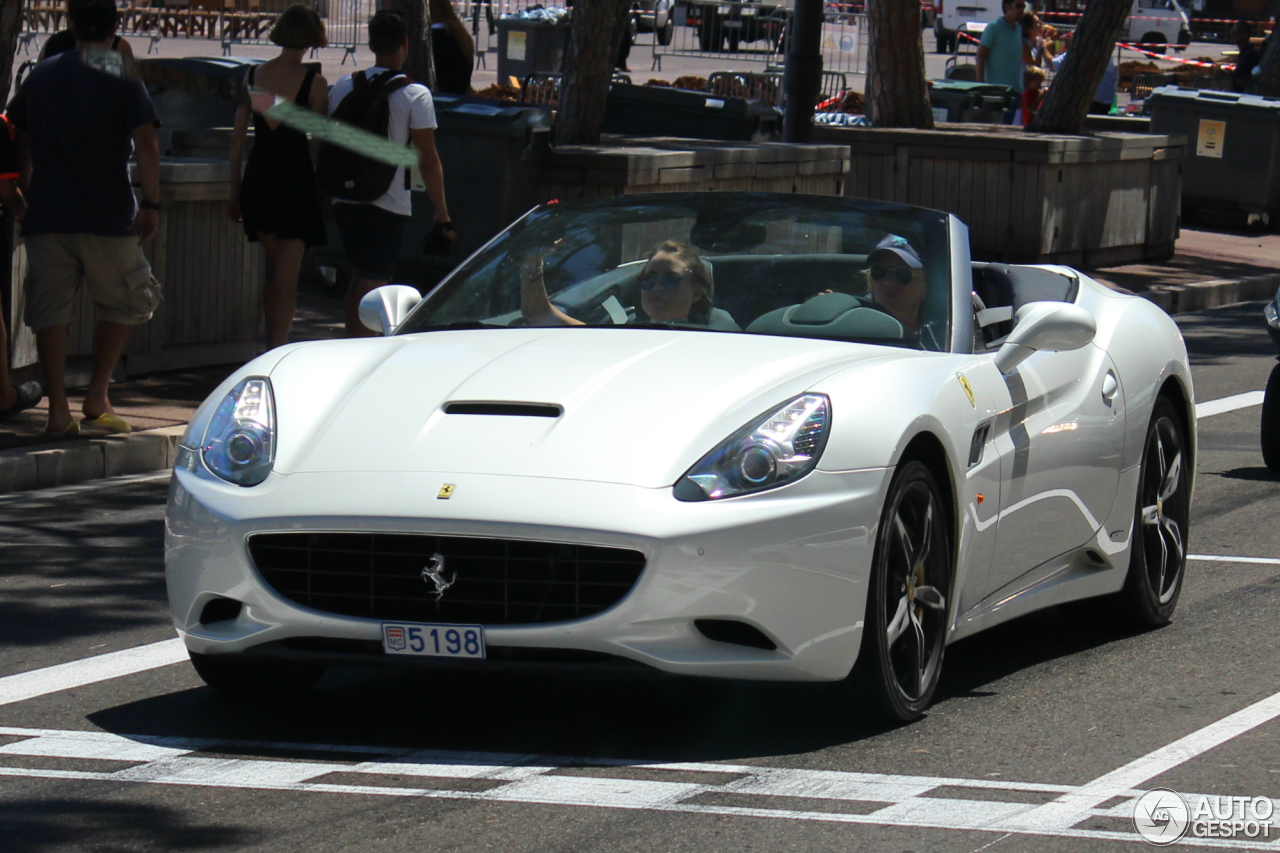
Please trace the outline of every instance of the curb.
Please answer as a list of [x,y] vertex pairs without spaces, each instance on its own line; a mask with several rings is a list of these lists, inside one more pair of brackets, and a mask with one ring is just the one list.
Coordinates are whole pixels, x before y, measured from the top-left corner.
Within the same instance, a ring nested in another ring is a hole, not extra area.
[[1280,286],[1280,273],[1235,279],[1213,280],[1182,285],[1154,287],[1136,294],[1153,302],[1171,315],[1188,313],[1205,309],[1258,300],[1269,300],[1275,297]]
[[69,442],[0,451],[0,494],[50,488],[123,475],[147,473],[173,467],[177,444],[187,428],[183,425],[120,435],[109,435],[84,441]]

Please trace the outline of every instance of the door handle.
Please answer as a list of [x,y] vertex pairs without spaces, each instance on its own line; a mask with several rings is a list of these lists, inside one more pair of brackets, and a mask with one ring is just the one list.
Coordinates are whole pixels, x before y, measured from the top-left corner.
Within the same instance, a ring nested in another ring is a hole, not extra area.
[[1113,371],[1108,371],[1104,378],[1102,385],[1102,397],[1108,404],[1112,403],[1118,391],[1118,381]]

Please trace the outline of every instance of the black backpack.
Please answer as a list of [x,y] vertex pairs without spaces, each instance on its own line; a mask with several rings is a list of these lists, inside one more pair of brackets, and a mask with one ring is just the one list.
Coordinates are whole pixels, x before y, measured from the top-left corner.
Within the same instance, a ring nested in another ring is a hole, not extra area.
[[[336,199],[357,202],[372,202],[387,193],[399,167],[367,158],[348,149],[327,143],[321,143],[317,171],[317,181],[322,192]],[[390,116],[389,96],[408,85],[411,80],[401,72],[390,70],[370,80],[363,70],[352,75],[353,89],[342,99],[330,118],[351,124],[378,136],[387,138]]]

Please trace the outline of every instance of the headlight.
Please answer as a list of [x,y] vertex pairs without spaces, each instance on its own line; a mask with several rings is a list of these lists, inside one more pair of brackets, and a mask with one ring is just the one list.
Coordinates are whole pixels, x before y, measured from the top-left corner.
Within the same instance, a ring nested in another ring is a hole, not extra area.
[[219,478],[241,486],[253,486],[265,481],[274,460],[275,442],[274,402],[270,381],[265,377],[250,377],[237,384],[218,406],[211,419],[201,444],[201,455],[206,466]]
[[1280,330],[1280,311],[1277,310],[1277,303],[1274,301],[1267,304],[1264,309],[1264,314],[1267,324],[1273,328]]
[[796,481],[814,469],[826,442],[829,426],[830,401],[825,395],[807,394],[796,398],[764,417],[748,425],[723,442],[690,469],[675,485],[674,496],[681,501],[701,501],[741,495],[770,489]]

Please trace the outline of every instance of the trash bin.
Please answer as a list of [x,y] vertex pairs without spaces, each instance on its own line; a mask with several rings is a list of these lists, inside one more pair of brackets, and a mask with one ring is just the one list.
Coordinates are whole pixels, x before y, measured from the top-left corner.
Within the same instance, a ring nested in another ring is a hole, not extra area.
[[[162,58],[144,58],[137,61],[138,74],[146,86],[159,113],[162,124],[158,131],[162,152],[169,152],[174,129],[203,129],[233,126],[242,82],[249,68],[260,63],[261,59],[237,57],[168,57]],[[318,61],[303,64],[320,72],[321,65]]]
[[[433,96],[438,124],[435,140],[445,174],[445,189],[451,219],[459,235],[451,253],[444,257],[423,256],[421,243],[433,224],[434,209],[424,187],[415,182],[411,196],[413,208],[412,220],[405,230],[395,281],[430,286],[521,215],[536,205],[533,174],[538,168],[537,133],[545,140],[550,124],[550,106],[519,105],[469,96],[442,94]],[[313,250],[314,262],[322,268],[340,268],[343,255],[336,228],[331,228],[329,245]]]
[[930,80],[929,97],[936,122],[958,122],[975,121],[985,123],[1002,123],[1004,114],[1016,107],[1016,94],[1011,88],[1000,85],[954,79]]
[[782,112],[767,101],[718,96],[710,93],[662,87],[613,84],[610,89],[605,109],[604,132],[638,136],[669,136],[737,141],[759,141],[774,138],[780,131]]
[[1280,107],[1280,99],[1211,90],[1184,90],[1174,87],[1161,87],[1147,99],[1153,134],[1184,134],[1187,138],[1187,158],[1182,177],[1182,202],[1184,213],[1202,210],[1274,216],[1280,214]]
[[570,27],[569,18],[554,22],[505,17],[496,21],[498,36],[497,81],[502,85],[509,85],[511,76],[521,81],[534,72],[559,72],[563,70],[563,60],[567,49]]

